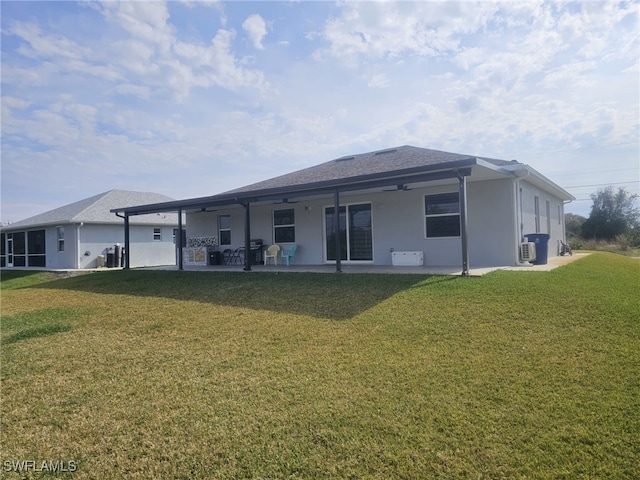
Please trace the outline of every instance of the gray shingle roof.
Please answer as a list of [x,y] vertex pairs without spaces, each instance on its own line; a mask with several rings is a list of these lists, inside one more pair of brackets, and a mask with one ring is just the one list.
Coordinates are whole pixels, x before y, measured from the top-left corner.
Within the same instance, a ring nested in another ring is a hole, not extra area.
[[[147,204],[165,202],[175,200],[170,197],[155,193],[118,190],[111,190],[106,192],[57,208],[11,224],[3,229],[5,230],[19,228],[59,224],[77,223],[122,224],[124,220],[109,211],[114,208]],[[153,215],[142,215],[131,219],[131,223],[160,225],[165,224],[177,224],[177,214]]]
[[436,178],[439,171],[450,173],[457,169],[468,169],[475,165],[482,165],[486,168],[493,166],[496,170],[509,169],[525,166],[519,162],[493,159],[427,149],[405,145],[393,148],[343,157],[314,166],[210,196],[153,204],[140,204],[127,208],[117,208],[117,211],[135,216],[155,212],[165,212],[239,204],[244,199],[253,202],[305,194],[327,194],[328,189],[351,187],[363,187],[366,181],[371,189],[374,182],[378,187],[386,182],[390,185],[399,178],[405,179],[416,178],[421,174]]
[[[353,177],[390,173],[403,170],[421,167],[435,167],[441,164],[446,164],[476,158],[472,155],[459,154],[427,149],[405,145],[398,147],[344,157],[304,169],[256,183],[225,192],[224,194],[240,193],[273,188],[282,188],[335,180],[343,180]],[[482,159],[499,167],[513,163],[508,161],[483,158]]]

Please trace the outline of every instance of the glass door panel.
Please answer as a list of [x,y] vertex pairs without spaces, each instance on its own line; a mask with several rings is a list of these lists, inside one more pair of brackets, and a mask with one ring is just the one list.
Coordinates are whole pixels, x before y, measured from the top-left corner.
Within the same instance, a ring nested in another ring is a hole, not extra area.
[[[341,260],[348,261],[369,261],[373,260],[372,247],[372,217],[370,204],[347,205],[339,208],[339,224],[341,255]],[[326,257],[328,261],[336,261],[335,238],[335,225],[336,219],[334,207],[325,207]]]
[[361,205],[351,205],[348,207],[349,215],[349,260],[366,261],[370,261],[373,259],[372,254],[372,234],[371,207],[370,203]]
[[6,248],[7,256],[7,266],[9,267],[13,267],[14,260],[13,259],[13,234],[11,233],[7,235],[7,244]]
[[[336,260],[335,229],[335,222],[337,221],[334,207],[327,207],[325,211],[326,241],[326,250],[327,260]],[[347,260],[347,250],[346,215],[346,207],[339,207],[339,229],[341,248],[341,260]]]

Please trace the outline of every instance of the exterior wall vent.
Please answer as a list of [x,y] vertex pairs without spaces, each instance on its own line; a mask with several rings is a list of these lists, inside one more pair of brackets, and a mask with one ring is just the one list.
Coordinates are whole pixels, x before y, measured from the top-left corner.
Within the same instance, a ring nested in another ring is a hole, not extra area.
[[374,153],[374,155],[379,156],[377,155],[382,155],[390,153],[393,153],[397,151],[397,149],[393,148],[395,149],[390,149],[379,151]]

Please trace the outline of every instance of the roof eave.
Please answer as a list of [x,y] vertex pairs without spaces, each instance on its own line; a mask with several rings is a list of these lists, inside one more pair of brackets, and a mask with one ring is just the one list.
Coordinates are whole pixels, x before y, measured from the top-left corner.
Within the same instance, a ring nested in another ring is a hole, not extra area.
[[245,203],[249,201],[263,201],[275,198],[294,195],[299,196],[327,193],[331,191],[355,189],[376,181],[387,181],[391,184],[399,179],[426,174],[448,171],[452,172],[479,164],[476,157],[470,157],[465,159],[439,164],[350,177],[344,179],[323,181],[280,187],[243,191],[169,202],[111,209],[112,213],[122,213],[130,215],[138,215],[159,212],[164,212],[203,207],[212,207]]
[[503,170],[520,179],[525,179],[543,189],[552,193],[562,200],[566,202],[574,201],[576,198],[564,189],[528,165],[519,163],[502,167]]

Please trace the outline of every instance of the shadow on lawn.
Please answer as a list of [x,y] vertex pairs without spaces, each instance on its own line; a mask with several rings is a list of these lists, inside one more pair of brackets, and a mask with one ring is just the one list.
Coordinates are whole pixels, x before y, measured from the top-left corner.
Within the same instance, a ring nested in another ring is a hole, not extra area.
[[186,301],[193,301],[233,307],[275,311],[283,313],[304,315],[335,320],[349,319],[367,310],[403,290],[411,288],[428,288],[444,282],[458,281],[459,277],[443,276],[433,276],[417,277],[413,275],[286,273],[245,273],[152,271],[131,271],[123,271],[86,274],[46,283],[32,288],[60,289],[88,292],[107,295],[126,295],[167,298]]

